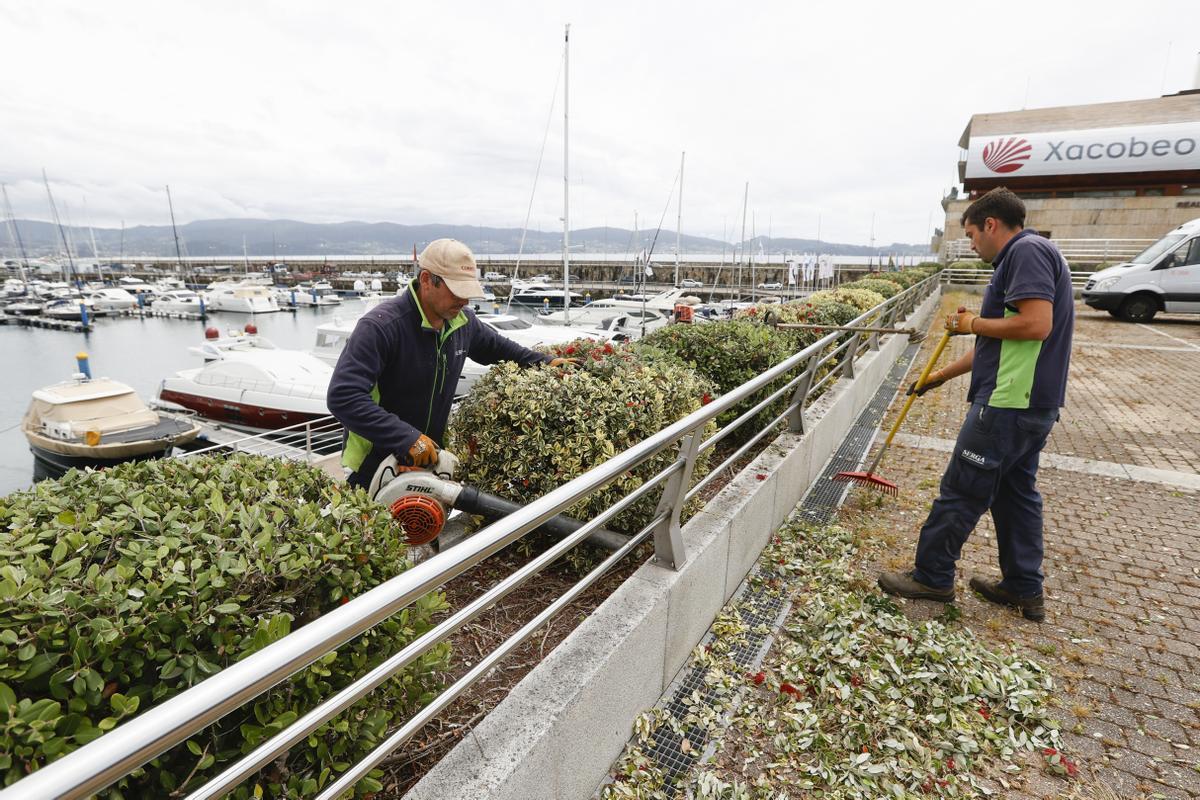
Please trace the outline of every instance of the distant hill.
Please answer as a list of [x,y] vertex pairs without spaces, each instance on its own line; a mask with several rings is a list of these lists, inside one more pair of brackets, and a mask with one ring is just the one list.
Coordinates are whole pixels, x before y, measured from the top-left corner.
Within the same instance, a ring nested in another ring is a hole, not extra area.
[[[372,255],[407,253],[437,238],[450,237],[466,242],[477,254],[516,253],[521,243],[521,229],[439,224],[407,225],[384,222],[307,223],[288,220],[226,219],[197,221],[178,226],[183,255],[195,257],[240,257],[244,247],[251,257],[276,256],[281,260],[300,255]],[[94,228],[96,248],[104,260],[143,257],[168,257],[176,254],[171,226],[137,226],[124,229]],[[803,239],[776,239],[757,237],[746,244],[755,254],[789,252],[820,252],[838,255],[869,255],[873,253],[915,255],[928,253],[928,245],[888,244],[876,248]],[[575,230],[569,235],[573,251],[592,253],[636,253],[651,247],[656,231],[604,227]],[[61,233],[50,223],[32,220],[14,221],[29,256],[52,256],[62,251]],[[561,231],[528,231],[523,252],[534,254],[560,252],[562,244]],[[708,253],[733,252],[734,244],[686,234],[682,236],[683,252]],[[91,231],[77,227],[66,230],[74,255],[92,259]],[[654,254],[674,252],[675,232],[662,230],[653,244]],[[16,245],[6,236],[2,237],[4,258],[19,256]]]

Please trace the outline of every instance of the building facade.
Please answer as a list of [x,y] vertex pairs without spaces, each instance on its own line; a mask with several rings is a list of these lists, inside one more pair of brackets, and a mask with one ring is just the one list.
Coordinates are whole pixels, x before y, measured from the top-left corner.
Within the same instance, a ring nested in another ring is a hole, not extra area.
[[947,215],[940,250],[945,261],[972,257],[959,220],[969,202],[996,186],[1005,186],[1023,197],[1028,211],[1026,225],[1057,241],[1073,263],[1112,263],[1130,257],[1174,227],[1200,216],[1200,89],[1144,100],[973,115],[960,140],[959,176],[963,187],[942,201]]

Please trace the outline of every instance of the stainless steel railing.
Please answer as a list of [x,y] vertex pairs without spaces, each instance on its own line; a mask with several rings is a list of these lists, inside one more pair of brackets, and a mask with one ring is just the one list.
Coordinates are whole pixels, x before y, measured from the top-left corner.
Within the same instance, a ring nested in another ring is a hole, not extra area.
[[[0,800],[23,798],[84,798],[96,793],[415,601],[491,556],[557,514],[664,450],[678,448],[678,457],[635,490],[333,696],[232,765],[189,796],[189,800],[221,797],[280,755],[548,566],[626,508],[652,492],[660,492],[654,517],[624,545],[562,595],[320,793],[317,800],[331,800],[347,790],[553,616],[648,538],[653,538],[655,561],[674,568],[687,560],[680,532],[681,509],[720,473],[784,423],[794,432],[804,431],[804,406],[839,377],[853,377],[855,357],[879,346],[878,334],[835,331],[755,378],[460,543],[424,561],[182,693],[150,709],[94,741],[52,763],[0,793]],[[790,396],[788,405],[694,486],[690,484],[696,459],[779,400]],[[939,285],[935,275],[858,317],[851,325],[872,322],[893,328]],[[705,430],[719,415],[769,389],[769,394],[719,431],[704,439]]]
[[[989,283],[994,272],[990,269],[973,269],[955,268],[942,270],[939,274],[941,283],[974,286],[982,286]],[[1071,278],[1073,289],[1082,289],[1095,273],[1091,272],[1079,272],[1071,271]]]
[[280,458],[290,458],[311,462],[325,454],[332,452],[330,446],[339,447],[344,427],[333,416],[329,415],[263,433],[247,433],[181,454],[180,459],[225,452],[243,452],[257,455]]
[[[1057,239],[1053,240],[1069,263],[1094,265],[1104,263],[1112,264],[1130,260],[1154,243],[1154,239],[1137,239]],[[978,257],[971,248],[970,239],[963,238],[944,242],[942,252],[943,261],[948,264],[960,260],[974,260]]]

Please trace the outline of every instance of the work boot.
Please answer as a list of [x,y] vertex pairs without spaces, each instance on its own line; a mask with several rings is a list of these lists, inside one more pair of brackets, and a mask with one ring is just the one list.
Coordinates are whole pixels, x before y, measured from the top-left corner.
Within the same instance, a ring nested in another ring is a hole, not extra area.
[[878,584],[883,591],[889,594],[910,599],[925,599],[946,602],[953,602],[955,597],[955,589],[951,587],[944,589],[939,589],[922,584],[913,578],[913,571],[903,572],[887,572],[881,573],[878,579]]
[[1045,609],[1044,596],[1040,594],[1031,597],[1023,598],[1018,597],[1002,587],[999,581],[990,581],[977,577],[972,577],[969,582],[970,587],[988,601],[997,604],[1019,608],[1025,619],[1039,623],[1045,620]]

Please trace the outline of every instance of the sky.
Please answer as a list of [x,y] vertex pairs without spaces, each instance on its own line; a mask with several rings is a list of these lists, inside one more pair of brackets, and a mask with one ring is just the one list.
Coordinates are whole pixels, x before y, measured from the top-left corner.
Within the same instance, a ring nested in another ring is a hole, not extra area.
[[43,168],[62,212],[76,225],[169,224],[165,187],[169,183],[178,221],[233,217],[487,225],[558,229],[563,215],[563,33],[570,22],[569,89],[570,227],[616,226],[676,227],[681,155],[684,151],[682,230],[733,242],[741,236],[744,189],[749,184],[745,232],[859,244],[925,241],[942,220],[941,197],[957,184],[958,138],[973,113],[1147,98],[1195,87],[1200,46],[1200,1],[1011,2],[985,6],[944,2],[581,2],[231,2],[6,0],[0,7],[5,79],[0,98],[0,174],[18,218],[49,219]]

